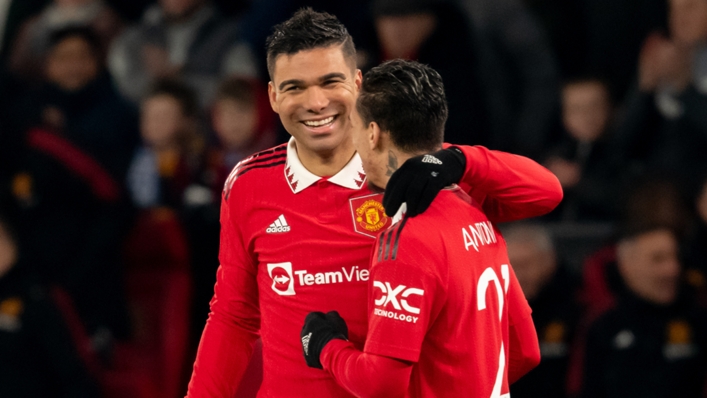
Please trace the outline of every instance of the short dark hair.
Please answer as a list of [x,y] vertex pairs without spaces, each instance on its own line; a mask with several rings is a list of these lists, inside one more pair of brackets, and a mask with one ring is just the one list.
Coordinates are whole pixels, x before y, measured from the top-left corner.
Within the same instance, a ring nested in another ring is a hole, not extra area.
[[192,88],[179,80],[171,79],[162,79],[156,81],[150,88],[146,96],[146,99],[152,98],[158,96],[164,95],[172,98],[178,102],[183,115],[187,117],[195,118],[199,116],[200,109],[196,93]]
[[341,45],[344,57],[355,67],[355,58],[356,52],[352,37],[344,25],[333,15],[323,12],[317,12],[308,7],[299,10],[288,20],[275,26],[272,33],[266,40],[267,54],[267,66],[271,81],[274,74],[275,61],[280,54],[291,55],[304,50],[329,47],[335,45]]
[[256,82],[251,80],[239,77],[232,77],[225,80],[219,85],[216,97],[216,101],[227,99],[249,104],[255,105],[257,93]]
[[620,226],[616,232],[618,242],[628,241],[647,234],[659,231],[665,231],[670,233],[677,241],[681,240],[682,235],[676,227],[666,222],[656,221],[651,222],[627,224]]
[[54,48],[54,47],[68,38],[74,37],[78,37],[87,42],[96,56],[100,56],[102,52],[101,42],[97,34],[90,26],[78,25],[73,25],[51,32],[49,39],[49,44],[50,48]]
[[356,104],[357,110],[366,125],[373,121],[377,123],[383,131],[388,131],[395,146],[408,153],[429,152],[437,149],[442,145],[445,125],[448,114],[448,108],[442,79],[438,72],[426,65],[413,61],[395,59],[384,63],[372,69],[365,74],[360,92]]

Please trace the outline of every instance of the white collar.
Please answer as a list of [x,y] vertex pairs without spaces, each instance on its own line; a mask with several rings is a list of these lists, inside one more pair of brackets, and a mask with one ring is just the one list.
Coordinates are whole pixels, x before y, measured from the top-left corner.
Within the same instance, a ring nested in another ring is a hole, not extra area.
[[396,214],[393,216],[391,225],[395,225],[396,224],[404,217],[406,212],[407,212],[407,203],[403,202],[400,206]]
[[[297,153],[294,137],[290,139],[287,148],[287,160],[284,170],[286,179],[292,190],[295,195],[323,178],[313,174],[302,165]],[[361,188],[365,182],[366,178],[361,159],[357,152],[352,159],[335,175],[327,180],[342,187],[356,190]]]

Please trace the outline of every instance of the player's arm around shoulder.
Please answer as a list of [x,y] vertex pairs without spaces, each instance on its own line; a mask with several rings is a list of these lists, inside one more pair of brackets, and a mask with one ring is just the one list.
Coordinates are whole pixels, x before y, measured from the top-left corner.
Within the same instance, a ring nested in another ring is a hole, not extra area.
[[553,210],[561,201],[563,197],[563,192],[559,181],[553,173],[533,160],[522,156],[494,150],[490,150],[482,146],[466,146],[460,145],[455,147],[460,149],[466,159],[466,164],[463,176],[459,184],[466,191],[476,200],[483,204],[484,210],[492,222],[506,222],[543,215]]

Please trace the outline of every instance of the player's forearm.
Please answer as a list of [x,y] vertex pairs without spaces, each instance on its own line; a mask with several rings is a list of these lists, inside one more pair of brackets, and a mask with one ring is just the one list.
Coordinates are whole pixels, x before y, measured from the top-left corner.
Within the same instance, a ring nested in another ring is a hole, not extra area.
[[339,384],[354,395],[361,397],[403,397],[407,392],[412,368],[411,364],[385,357],[364,353],[356,349],[353,344],[347,341],[335,339],[326,345],[322,352],[321,359],[323,368],[332,375]]
[[529,158],[499,151],[493,151],[481,146],[460,146],[467,160],[465,173],[460,183],[463,188],[470,189],[471,196],[478,201],[482,201],[484,210],[491,221],[496,222],[506,222],[543,215],[554,209],[562,201],[563,194],[561,186],[557,178],[548,170]]
[[188,388],[187,398],[232,398],[236,391],[250,361],[254,344],[258,336],[255,332],[243,329],[221,318],[212,312],[209,317],[201,339]]
[[541,355],[537,336],[531,316],[527,316],[526,318],[509,326],[509,332],[509,358],[508,379],[511,384],[515,382],[534,368],[540,363]]

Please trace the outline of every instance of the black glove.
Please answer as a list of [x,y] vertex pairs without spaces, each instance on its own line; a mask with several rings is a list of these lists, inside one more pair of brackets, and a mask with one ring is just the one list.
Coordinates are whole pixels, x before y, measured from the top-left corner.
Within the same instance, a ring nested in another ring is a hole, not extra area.
[[339,339],[348,340],[348,329],[346,323],[336,311],[331,311],[326,314],[319,312],[311,312],[306,316],[304,325],[301,332],[301,339],[305,360],[309,367],[323,369],[320,359],[321,352],[327,343],[333,339]]
[[463,175],[466,167],[466,159],[460,148],[451,147],[433,153],[414,157],[409,159],[397,170],[393,173],[386,187],[383,202],[386,214],[390,216],[395,215],[403,202],[407,203],[407,215],[413,217],[425,211],[433,201],[439,191],[445,187],[459,182]]

